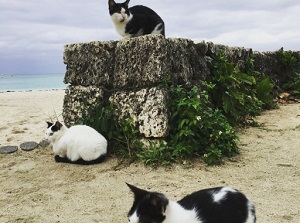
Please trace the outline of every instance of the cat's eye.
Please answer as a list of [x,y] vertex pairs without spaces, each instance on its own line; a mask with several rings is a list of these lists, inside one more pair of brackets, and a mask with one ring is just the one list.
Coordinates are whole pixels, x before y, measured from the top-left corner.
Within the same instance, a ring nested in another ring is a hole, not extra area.
[[54,135],[52,134],[54,133],[49,133],[50,136]]

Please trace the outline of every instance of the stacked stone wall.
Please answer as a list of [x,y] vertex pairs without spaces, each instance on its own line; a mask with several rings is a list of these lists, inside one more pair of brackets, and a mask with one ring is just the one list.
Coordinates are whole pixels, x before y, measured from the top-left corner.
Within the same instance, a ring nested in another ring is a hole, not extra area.
[[147,138],[158,138],[167,137],[169,130],[169,114],[167,106],[168,98],[168,92],[159,86],[166,78],[171,78],[172,83],[186,86],[199,85],[208,75],[212,75],[209,68],[212,62],[212,55],[219,50],[224,50],[229,60],[238,64],[240,69],[244,69],[246,60],[253,54],[255,55],[254,65],[256,70],[269,76],[276,84],[281,85],[292,70],[283,70],[278,61],[278,56],[276,52],[254,52],[250,49],[239,47],[230,47],[206,42],[196,43],[189,39],[171,38],[165,38],[160,35],[149,35],[117,41],[109,41],[72,44],[66,45],[64,51],[64,62],[66,66],[66,71],[64,82],[69,85],[66,91],[64,102],[63,117],[66,125],[71,126],[81,117],[82,111],[90,105],[105,106],[112,100],[116,106],[116,112],[120,118],[132,118],[142,135]]

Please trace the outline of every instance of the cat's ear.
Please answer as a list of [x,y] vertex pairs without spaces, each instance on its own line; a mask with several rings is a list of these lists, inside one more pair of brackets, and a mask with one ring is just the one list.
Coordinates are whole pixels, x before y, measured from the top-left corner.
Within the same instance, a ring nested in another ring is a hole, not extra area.
[[114,0],[110,0],[108,1],[109,7],[110,8],[111,8],[116,4]]
[[145,196],[145,195],[150,192],[148,192],[142,189],[136,187],[127,183],[126,183],[127,185],[134,194],[135,198],[135,199],[139,199]]
[[127,7],[128,7],[130,0],[126,0],[125,3]]
[[47,122],[48,127],[47,128],[51,127],[53,124],[53,123],[47,121],[46,124]]
[[57,128],[57,130],[60,130],[63,125],[58,121],[56,121],[55,125]]
[[157,210],[161,211],[162,215],[166,210],[166,208],[169,202],[168,198],[164,195],[160,193],[152,193],[150,196],[150,201],[151,203],[156,209]]

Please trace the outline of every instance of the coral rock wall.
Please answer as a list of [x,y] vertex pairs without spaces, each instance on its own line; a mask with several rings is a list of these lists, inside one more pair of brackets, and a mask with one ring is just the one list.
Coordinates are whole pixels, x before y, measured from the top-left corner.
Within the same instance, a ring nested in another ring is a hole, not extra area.
[[[95,42],[65,45],[64,62],[67,66],[64,82],[69,85],[66,91],[64,102],[63,117],[67,126],[73,125],[81,116],[83,110],[87,109],[88,105],[106,105],[112,100],[117,107],[117,113],[120,118],[132,118],[143,136],[147,138],[156,138],[167,137],[169,130],[169,115],[167,107],[168,95],[167,91],[157,86],[169,77],[174,84],[180,84],[185,86],[198,85],[211,73],[209,67],[214,53],[219,50],[224,50],[230,60],[238,64],[242,71],[246,60],[253,53],[251,49],[235,48],[203,42],[197,43],[187,39],[173,38],[165,38],[160,35],[148,35],[139,37],[114,41]],[[254,64],[257,70],[270,76],[273,81],[280,85],[288,74],[283,72],[278,64],[275,52],[264,53],[254,52],[255,58]]]

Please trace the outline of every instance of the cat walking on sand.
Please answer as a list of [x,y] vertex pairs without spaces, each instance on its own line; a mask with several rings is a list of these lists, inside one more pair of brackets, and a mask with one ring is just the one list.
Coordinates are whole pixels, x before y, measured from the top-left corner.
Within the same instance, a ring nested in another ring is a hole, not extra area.
[[244,194],[230,187],[220,187],[201,190],[186,196],[177,202],[169,199],[163,194],[155,192],[151,192],[141,189],[127,183],[134,195],[134,202],[128,214],[129,223],[256,223],[256,218],[254,205],[250,202]]
[[130,0],[127,0],[123,3],[117,3],[113,0],[108,0],[109,7],[109,11],[111,18],[116,30],[122,37],[127,38],[140,36],[150,34],[160,34],[165,36],[165,27],[164,22],[158,14],[154,11],[146,6],[138,5],[129,8],[129,4]]
[[101,163],[105,159],[107,151],[107,140],[99,133],[94,129],[88,126],[84,125],[76,125],[69,128],[63,124],[58,121],[54,124],[47,121],[48,127],[45,132],[45,139],[49,141],[53,147],[53,151],[55,155],[56,162],[60,162],[80,164],[86,165],[93,164]]

